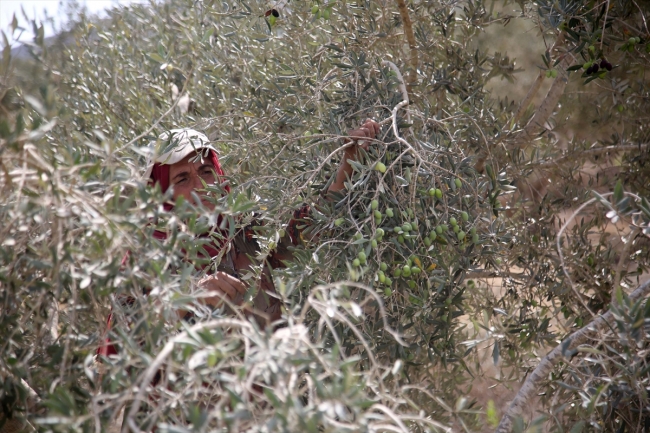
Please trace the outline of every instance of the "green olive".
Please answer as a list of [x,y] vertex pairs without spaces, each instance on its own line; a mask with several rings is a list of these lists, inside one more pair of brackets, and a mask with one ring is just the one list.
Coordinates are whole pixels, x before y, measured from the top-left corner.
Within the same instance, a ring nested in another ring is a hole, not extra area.
[[374,212],[374,216],[376,220],[377,219],[381,220],[382,216],[383,216],[379,210],[375,210]]
[[344,218],[339,218],[334,221],[334,225],[337,227],[341,226],[345,220]]
[[358,257],[361,263],[365,263],[367,259],[366,253],[362,251],[360,252],[359,252],[357,257]]
[[392,218],[394,216],[394,212],[393,212],[392,208],[387,208],[386,211],[386,215],[390,218]]
[[371,245],[373,249],[376,249],[378,245],[377,241],[376,239],[372,239],[371,241]]
[[441,189],[437,189],[436,188],[435,193],[436,198],[441,199],[443,195],[442,191]]
[[382,271],[386,271],[387,269],[387,264],[382,262],[381,264],[380,262],[380,270]]
[[393,228],[394,233],[398,233],[402,232],[402,228],[401,226],[397,226]]
[[417,287],[417,283],[413,280],[409,280],[408,282],[408,286],[412,289],[415,289]]
[[452,226],[456,226],[457,225],[457,221],[455,217],[451,217],[449,220],[449,222]]
[[411,268],[407,265],[405,265],[402,269],[402,276],[405,277],[409,277],[411,274]]
[[419,267],[415,266],[414,266],[412,267],[411,268],[411,272],[413,275],[417,275],[421,273],[421,269]]
[[[384,290],[384,292],[385,296],[390,297],[392,294],[392,290],[388,287],[387,286]],[[388,281],[390,281],[389,279]]]
[[461,241],[466,237],[466,233],[464,231],[460,231],[457,233],[457,237],[459,241]]
[[462,181],[458,178],[455,179],[455,184],[457,188],[461,188],[462,186]]
[[412,227],[410,223],[406,223],[401,226],[401,227],[404,232],[408,232],[412,230]]
[[386,166],[381,162],[377,162],[374,168],[377,171],[381,173],[385,173],[386,171]]
[[441,234],[443,233],[443,229],[440,225],[436,227],[435,230],[437,234]]
[[377,200],[375,199],[374,198],[371,202],[371,209],[374,210],[378,209],[379,204]]
[[458,225],[454,225],[452,228],[452,230],[454,233],[458,233],[460,231],[460,227]]
[[400,244],[404,244],[405,243],[405,239],[403,235],[399,235],[397,239]]
[[313,14],[317,14],[319,11],[319,7],[316,5],[314,5],[311,10],[312,15]]
[[432,241],[435,241],[437,237],[437,234],[435,230],[432,230],[429,234],[428,238]]
[[467,222],[469,219],[469,215],[466,211],[462,211],[461,213],[461,217],[463,221]]
[[397,278],[401,276],[402,274],[402,270],[400,268],[396,268],[393,273],[393,276]]
[[353,267],[359,267],[360,265],[361,264],[359,259],[357,258],[355,258],[352,262]]
[[[385,284],[389,286],[392,285],[392,280],[388,277],[386,277],[384,283]],[[389,289],[388,289],[389,291],[391,290]],[[390,295],[391,294],[387,295],[390,296]]]
[[423,241],[423,242],[425,245],[425,246],[429,247],[432,243],[431,239],[429,237],[425,237]]
[[434,188],[430,188],[428,191],[429,196],[434,197],[436,194],[436,189]]
[[476,234],[477,230],[476,227],[471,227],[470,230],[470,232],[472,235]]

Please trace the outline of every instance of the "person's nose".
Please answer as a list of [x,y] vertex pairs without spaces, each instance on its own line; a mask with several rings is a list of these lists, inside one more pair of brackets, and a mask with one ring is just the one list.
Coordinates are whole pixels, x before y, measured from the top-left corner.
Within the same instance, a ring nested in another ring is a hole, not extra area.
[[196,190],[203,189],[203,184],[200,176],[199,176],[198,172],[194,172],[191,174],[192,178],[192,184],[193,190]]

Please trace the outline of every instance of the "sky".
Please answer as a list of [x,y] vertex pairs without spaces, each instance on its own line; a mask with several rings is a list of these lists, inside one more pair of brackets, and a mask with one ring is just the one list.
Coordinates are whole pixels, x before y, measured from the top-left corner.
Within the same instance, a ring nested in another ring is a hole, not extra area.
[[[22,17],[21,4],[30,19],[34,17],[41,19],[45,17],[45,12],[54,19],[58,27],[65,23],[64,4],[65,0],[0,0],[0,29],[6,32],[15,12],[19,23],[26,23]],[[101,14],[106,9],[119,4],[124,5],[134,2],[142,3],[146,0],[78,0],[78,3],[86,6],[90,14]],[[55,34],[51,26],[46,26],[45,31],[45,37]]]

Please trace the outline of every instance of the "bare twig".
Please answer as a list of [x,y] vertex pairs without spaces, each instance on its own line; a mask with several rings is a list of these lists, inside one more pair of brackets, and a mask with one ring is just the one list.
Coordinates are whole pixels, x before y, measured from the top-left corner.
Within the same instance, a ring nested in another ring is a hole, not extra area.
[[[596,318],[586,326],[572,334],[552,350],[549,354],[544,357],[532,373],[528,377],[503,416],[495,432],[496,433],[506,433],[511,431],[513,420],[517,417],[522,416],[524,409],[528,404],[530,399],[537,395],[540,384],[547,379],[555,364],[563,359],[563,355],[565,351],[574,349],[578,346],[594,336],[600,330],[611,324],[614,318],[614,315],[611,310],[603,315]],[[633,291],[629,296],[633,302],[647,295],[650,291],[650,280],[648,280]]]

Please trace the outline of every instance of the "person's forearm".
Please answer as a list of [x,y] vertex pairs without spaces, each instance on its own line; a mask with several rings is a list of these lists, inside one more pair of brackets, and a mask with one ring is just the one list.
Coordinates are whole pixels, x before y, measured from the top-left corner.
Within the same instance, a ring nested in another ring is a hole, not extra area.
[[332,183],[328,189],[328,193],[332,192],[336,192],[341,190],[345,188],[345,180],[352,176],[353,169],[348,160],[356,160],[358,156],[358,147],[355,143],[353,145],[345,149],[343,157],[339,167],[337,171],[335,179]]

